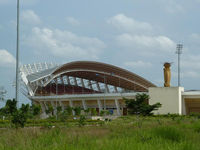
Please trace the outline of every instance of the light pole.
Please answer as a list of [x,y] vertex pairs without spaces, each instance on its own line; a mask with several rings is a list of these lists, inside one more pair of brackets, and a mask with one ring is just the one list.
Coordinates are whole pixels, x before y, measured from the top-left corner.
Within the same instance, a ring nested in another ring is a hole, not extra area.
[[17,0],[17,36],[16,51],[16,93],[15,98],[18,104],[19,90],[19,13],[20,15],[19,7],[19,3],[20,5],[19,0]]
[[178,54],[178,86],[180,86],[180,55],[182,54],[182,50],[183,46],[182,44],[177,44],[176,50],[176,54]]

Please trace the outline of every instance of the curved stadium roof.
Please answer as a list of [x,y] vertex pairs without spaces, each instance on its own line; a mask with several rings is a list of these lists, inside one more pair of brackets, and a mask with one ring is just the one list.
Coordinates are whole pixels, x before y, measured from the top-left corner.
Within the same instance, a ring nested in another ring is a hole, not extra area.
[[75,61],[77,62],[72,62],[61,65],[58,65],[54,66],[45,64],[46,65],[39,65],[40,67],[39,68],[37,64],[26,66],[26,65],[21,68],[22,75],[22,79],[25,83],[30,88],[34,91],[34,86],[40,86],[45,87],[57,78],[61,78],[65,76],[75,77],[76,78],[85,79],[90,81],[94,81],[100,83],[105,83],[109,85],[122,88],[127,90],[131,90],[139,92],[147,92],[149,87],[155,87],[155,85],[149,81],[136,74],[121,68],[112,65],[99,62],[89,61]]

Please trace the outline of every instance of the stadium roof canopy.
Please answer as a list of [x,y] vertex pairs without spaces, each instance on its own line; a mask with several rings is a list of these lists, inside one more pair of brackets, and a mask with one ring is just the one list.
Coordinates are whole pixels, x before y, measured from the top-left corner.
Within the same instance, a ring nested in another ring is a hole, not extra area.
[[[37,91],[39,87],[46,87],[50,85],[48,84],[54,83],[63,84],[64,86],[68,84],[72,84],[69,78],[73,78],[73,86],[88,88],[87,87],[84,85],[86,80],[87,80],[90,89],[92,89],[92,84],[99,86],[98,83],[107,85],[112,86],[116,89],[116,87],[137,92],[147,92],[149,87],[155,87],[155,85],[149,81],[136,74],[121,68],[112,65],[99,62],[89,61],[75,61],[77,62],[72,62],[61,65],[56,65],[44,63],[42,64],[25,65],[21,67],[21,74],[22,80],[25,85],[26,90],[28,90],[28,95],[33,96]],[[80,84],[76,83],[78,78],[80,80]]]

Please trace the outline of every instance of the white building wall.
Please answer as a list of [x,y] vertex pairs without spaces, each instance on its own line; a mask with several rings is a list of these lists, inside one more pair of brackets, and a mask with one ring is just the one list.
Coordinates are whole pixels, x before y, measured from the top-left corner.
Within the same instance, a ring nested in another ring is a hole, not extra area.
[[158,111],[155,111],[155,114],[164,114],[171,113],[182,114],[182,92],[184,92],[184,88],[182,87],[151,87],[153,88],[149,88],[149,94],[150,98],[149,102],[150,104],[154,104],[158,102],[162,104],[161,109],[160,107]]

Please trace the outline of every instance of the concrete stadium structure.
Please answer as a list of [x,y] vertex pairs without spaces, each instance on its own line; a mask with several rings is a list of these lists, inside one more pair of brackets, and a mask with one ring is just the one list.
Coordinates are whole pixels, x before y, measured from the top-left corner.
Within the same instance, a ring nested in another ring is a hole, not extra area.
[[37,103],[41,105],[44,114],[47,107],[47,105],[52,105],[56,111],[57,106],[61,106],[63,110],[68,106],[73,107],[80,107],[84,109],[91,108],[95,108],[98,114],[102,110],[107,110],[111,111],[115,115],[126,115],[127,111],[123,97],[128,98],[134,98],[137,93],[148,93],[148,87],[155,87],[155,85],[143,78],[133,73],[118,67],[104,63],[88,61],[78,61],[61,65],[57,65],[44,63],[35,64],[22,66],[20,70],[21,72],[21,78],[23,82],[23,86],[22,90],[23,94],[27,96],[33,103]]
[[154,114],[165,114],[169,113],[184,114],[188,114],[192,112],[200,112],[200,91],[184,91],[184,87],[157,87],[149,81],[133,73],[118,67],[104,63],[88,61],[78,61],[60,65],[41,63],[22,66],[20,70],[21,74],[21,79],[24,86],[21,88],[24,95],[25,95],[34,103],[40,104],[44,115],[45,115],[45,110],[48,109],[48,105],[52,105],[55,111],[58,106],[61,106],[63,110],[67,107],[81,107],[82,109],[95,108],[98,114],[99,114],[101,110],[108,110],[115,115],[127,115],[127,110],[123,98],[135,98],[135,95],[139,93],[144,93],[149,94],[150,98],[149,103],[153,104],[157,102],[162,103],[162,107]]

